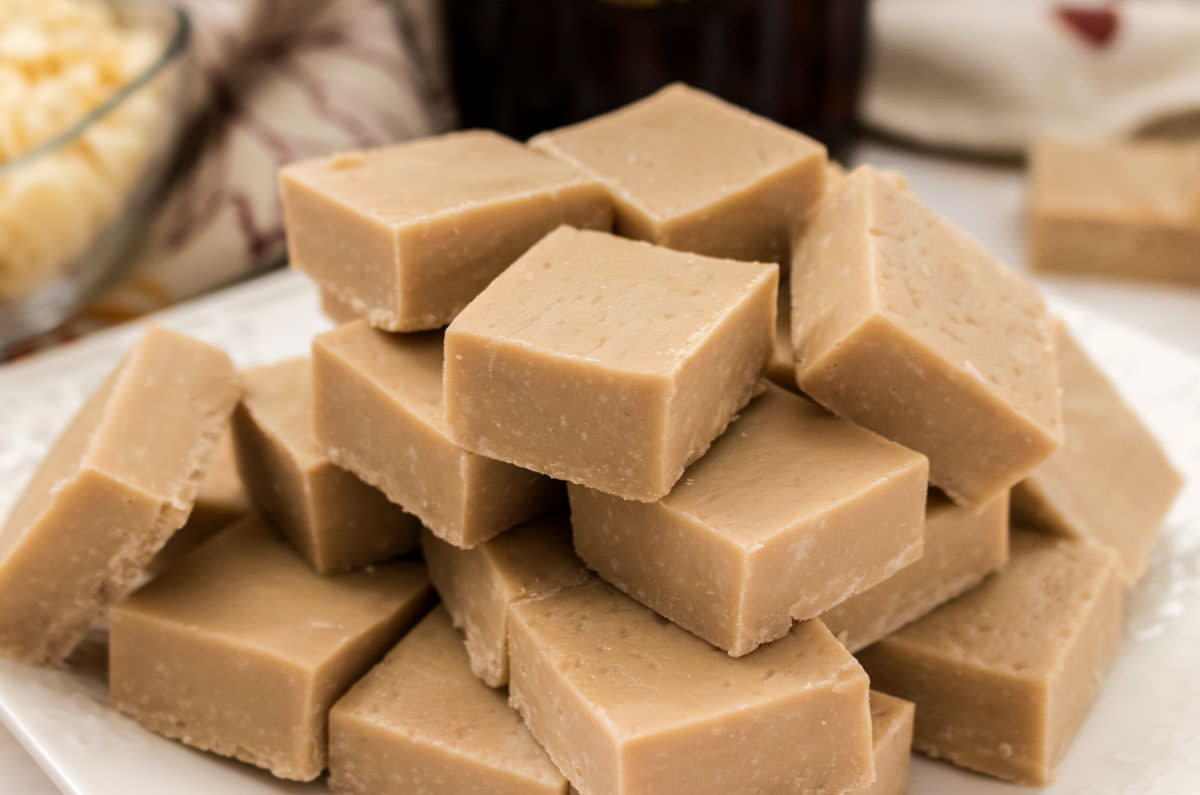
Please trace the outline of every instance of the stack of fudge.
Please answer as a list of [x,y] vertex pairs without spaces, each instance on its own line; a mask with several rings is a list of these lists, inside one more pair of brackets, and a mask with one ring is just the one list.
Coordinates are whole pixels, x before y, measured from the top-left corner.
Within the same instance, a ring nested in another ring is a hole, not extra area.
[[152,327],[69,425],[29,485],[0,537],[0,654],[34,663],[62,664],[97,617],[108,616],[111,703],[154,732],[303,781],[327,774],[333,793],[580,793],[584,795],[905,792],[910,747],[1003,780],[1047,784],[1094,700],[1120,641],[1122,590],[1136,582],[1181,480],[1144,426],[1025,281],[919,202],[899,176],[865,166],[845,174],[814,140],[678,84],[613,113],[521,143],[477,130],[288,166],[281,176],[292,265],[315,280],[335,328],[315,338],[311,357],[236,372],[223,351]]

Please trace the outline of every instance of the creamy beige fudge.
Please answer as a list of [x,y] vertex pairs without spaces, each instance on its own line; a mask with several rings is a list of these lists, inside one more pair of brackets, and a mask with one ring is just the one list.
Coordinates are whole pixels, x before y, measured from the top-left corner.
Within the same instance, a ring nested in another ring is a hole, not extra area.
[[251,511],[252,507],[238,472],[231,428],[231,424],[223,433],[196,494],[192,510],[185,523],[156,554],[147,571],[152,574],[161,571],[206,539]]
[[233,418],[239,468],[246,487],[258,509],[268,517],[319,574],[332,574],[383,560],[413,550],[419,542],[420,522],[356,476],[334,464],[317,443],[313,429],[313,381],[311,360],[302,358],[242,371],[246,392]]
[[925,457],[831,415],[803,398],[773,385],[752,401],[708,453],[689,468],[671,493],[656,503],[635,502],[572,484],[569,488],[575,549],[586,564],[615,586],[682,627],[737,657],[786,634],[794,621],[813,617],[889,577],[921,556],[928,467]]
[[1030,149],[1029,257],[1032,267],[1041,270],[1162,280],[1171,282],[1200,283],[1200,173],[1200,144],[1169,142],[1088,142],[1040,141]]
[[925,207],[898,180],[864,165],[850,174],[822,201],[806,233],[799,239],[792,275],[792,329],[799,389],[836,413],[929,456],[931,480],[958,502],[979,503],[1015,484],[1058,447],[1062,440],[1061,411],[1049,318],[1035,287]]
[[346,323],[361,317],[363,313],[355,309],[349,300],[341,298],[335,293],[325,288],[319,288],[319,304],[321,312],[336,324]]
[[857,663],[818,621],[804,622],[785,638],[746,657],[736,660],[661,618],[598,579],[548,597],[515,603],[510,617],[510,700],[558,767],[582,795],[726,795],[731,792],[793,793],[838,792],[874,781],[867,678]]
[[914,704],[873,690],[869,696],[872,727],[873,755],[876,777],[874,783],[853,791],[857,795],[905,795],[908,791],[908,771],[911,754],[914,720]]
[[565,164],[493,132],[473,130],[285,166],[280,177],[291,263],[375,326],[393,331],[414,331],[444,326],[485,286],[536,241],[560,224],[608,230],[612,223],[612,205],[601,182]]
[[1011,503],[1016,520],[1056,534],[1090,540],[1116,550],[1121,560],[1122,575],[1128,584],[1138,580],[1145,569],[1147,556],[1158,535],[1158,529],[1184,482],[1150,431],[1109,380],[1073,338],[1061,321],[1054,328],[1063,396],[1065,444],[1014,489]]
[[1043,785],[1054,781],[1057,766],[1090,709],[1110,665],[1120,639],[1122,590],[1115,553],[1097,546],[1013,528],[1009,565],[978,587],[858,654],[876,689],[916,703],[915,749],[995,777],[1023,784]]
[[523,599],[539,598],[582,583],[589,575],[572,550],[570,521],[564,514],[539,519],[508,531],[470,550],[463,550],[446,543],[427,531],[422,534],[422,546],[430,578],[453,620],[454,625],[464,633],[471,670],[493,688],[505,685],[509,680],[508,627],[510,606]]
[[110,614],[109,690],[113,705],[151,730],[198,748],[252,763],[288,780],[313,780],[326,766],[327,722],[330,706],[424,613],[432,596],[427,577],[418,563],[401,562],[336,576],[318,576],[261,518],[252,514],[201,545],[163,575],[113,608]]
[[877,641],[976,585],[1007,562],[1009,525],[1008,494],[1003,493],[978,506],[960,506],[932,490],[926,505],[923,556],[873,587],[840,603],[820,615],[822,622],[853,653]]
[[675,83],[644,99],[591,120],[535,136],[529,146],[551,154],[604,182],[616,208],[617,233],[672,248],[718,257],[787,263],[790,227],[820,197],[824,187],[826,154],[824,147],[812,139],[688,86]]
[[566,781],[508,703],[503,693],[474,678],[460,637],[444,608],[439,606],[416,626],[399,644],[334,706],[330,714],[329,787],[333,795],[563,795],[568,790]]
[[562,227],[540,241],[499,277],[453,322],[446,333],[445,418],[457,441],[474,452],[631,499],[652,501],[667,495],[687,464],[699,457],[754,392],[773,345],[778,268],[772,264],[734,262],[678,252],[605,234]]
[[313,340],[315,415],[314,427],[318,443],[332,461],[383,492],[392,501],[420,519],[434,534],[456,546],[469,548],[520,523],[549,512],[563,501],[562,486],[541,475],[464,450],[453,440],[443,415],[442,334],[389,335],[373,329],[361,319],[320,335]]
[[66,426],[18,499],[0,534],[0,656],[36,663],[60,663],[82,638],[90,623],[131,588],[172,534],[183,525],[242,388],[227,354],[208,345],[152,325]]

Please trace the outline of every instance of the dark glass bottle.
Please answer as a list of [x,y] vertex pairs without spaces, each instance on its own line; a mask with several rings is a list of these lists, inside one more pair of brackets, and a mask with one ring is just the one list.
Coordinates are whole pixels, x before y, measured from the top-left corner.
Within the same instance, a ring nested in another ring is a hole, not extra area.
[[444,0],[453,76],[464,126],[490,127],[521,138],[618,107],[672,81],[684,81],[819,138],[836,149],[853,131],[865,45],[867,0]]

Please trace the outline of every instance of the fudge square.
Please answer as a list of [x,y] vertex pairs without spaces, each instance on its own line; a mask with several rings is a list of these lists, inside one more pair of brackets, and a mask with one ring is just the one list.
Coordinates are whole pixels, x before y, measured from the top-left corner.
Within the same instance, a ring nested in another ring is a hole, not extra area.
[[931,481],[959,502],[979,503],[1015,484],[1058,447],[1062,440],[1061,411],[1050,320],[1035,287],[926,208],[896,179],[864,165],[849,175],[822,201],[798,245],[792,271],[792,329],[799,389],[836,413],[929,456]]
[[1039,141],[1030,150],[1029,254],[1031,266],[1038,270],[1118,276],[1200,284],[1200,144],[1194,142],[1149,141],[1089,142]]
[[703,458],[691,465],[671,493],[656,503],[635,502],[574,485],[569,487],[575,548],[585,563],[612,584],[675,623],[737,657],[786,634],[795,620],[810,618],[885,579],[921,557],[928,468],[925,457],[825,412],[804,398],[772,385],[752,401]]
[[1043,785],[1053,782],[1058,764],[1094,702],[1120,641],[1122,590],[1115,553],[1102,547],[1013,528],[1008,566],[975,589],[858,654],[876,689],[915,703],[917,711],[914,740],[915,749],[983,773],[1022,784]]
[[563,501],[562,485],[528,470],[468,452],[453,441],[443,415],[441,333],[394,335],[379,332],[360,319],[320,335],[313,340],[315,432],[318,443],[332,461],[383,492],[392,501],[420,519],[433,532],[453,545],[468,548],[518,524],[549,512]]
[[806,621],[778,642],[736,660],[660,617],[595,578],[587,584],[546,597],[515,603],[510,620],[510,700],[557,766],[582,795],[725,795],[731,792],[795,793],[840,792],[870,783],[874,778],[867,677],[858,664],[818,621]]
[[790,254],[790,229],[820,197],[824,189],[826,156],[824,147],[812,139],[686,85],[673,84],[631,105],[578,124],[542,134],[530,140],[530,146],[551,154],[601,180],[607,186],[615,206],[617,231],[621,235],[710,256],[786,263]]
[[404,561],[337,576],[318,576],[259,516],[251,514],[205,542],[161,576],[112,609],[110,616],[110,692],[113,705],[151,730],[194,746],[268,769],[279,778],[313,780],[326,768],[326,724],[330,707],[426,610],[432,593],[421,565]]
[[83,637],[90,623],[126,593],[175,531],[184,524],[241,390],[236,371],[225,352],[160,327],[150,327],[87,401],[57,439],[14,506],[0,534],[0,656],[36,663],[60,663]]
[[246,487],[258,509],[268,517],[319,574],[336,573],[390,558],[414,549],[419,541],[420,522],[349,472],[333,464],[317,444],[313,429],[313,389],[311,360],[302,358],[245,370],[242,374],[246,392],[233,418],[240,472]]
[[336,795],[564,795],[567,782],[506,700],[503,691],[493,689],[473,676],[462,642],[444,607],[439,606],[418,624],[399,644],[334,706],[330,714],[330,791]]
[[699,457],[752,395],[774,344],[777,265],[715,259],[674,251],[601,233],[561,227],[536,244],[487,288],[446,331],[446,420],[458,442],[479,454],[632,499],[652,501],[665,496],[689,462]]
[[590,576],[572,549],[570,522],[563,513],[530,522],[493,538],[467,551],[446,543],[427,531],[422,533],[421,542],[430,578],[457,628],[463,632],[472,671],[489,685],[499,687],[506,685],[509,678],[508,643],[508,618],[511,605],[523,599],[538,598],[584,582]]
[[820,615],[820,619],[849,651],[855,653],[975,586],[989,574],[1002,568],[1008,560],[1009,514],[1009,492],[1004,492],[977,506],[959,506],[935,490],[931,490],[927,501],[922,557],[876,585],[838,604]]
[[286,166],[279,174],[291,264],[378,327],[394,331],[414,331],[444,326],[489,282],[537,240],[562,223],[608,230],[613,220],[610,201],[601,183],[558,161],[490,131],[461,132],[355,153],[341,154]]
[[872,690],[869,695],[872,729],[873,755],[876,777],[874,783],[854,791],[856,795],[908,795],[908,774],[911,752],[915,709],[912,703]]
[[1184,482],[1150,431],[1059,320],[1054,329],[1063,396],[1065,444],[1013,489],[1013,517],[1023,523],[1064,536],[1087,539],[1114,549],[1120,557],[1122,574],[1127,584],[1137,581],[1145,570],[1147,556],[1158,535],[1159,527]]

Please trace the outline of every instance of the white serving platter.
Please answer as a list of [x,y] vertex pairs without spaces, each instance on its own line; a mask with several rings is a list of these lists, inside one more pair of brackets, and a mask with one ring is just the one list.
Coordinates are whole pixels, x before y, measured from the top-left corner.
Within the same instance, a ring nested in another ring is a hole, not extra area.
[[[1144,581],[1128,595],[1125,641],[1105,690],[1061,768],[1059,782],[1045,791],[1057,795],[1195,795],[1200,792],[1200,361],[1129,328],[1056,300],[1054,306],[1147,419],[1189,481],[1171,515]],[[107,707],[101,647],[71,670],[44,670],[0,661],[0,718],[62,791],[75,795],[184,795],[272,795],[326,792],[325,784],[282,783],[250,767],[204,754],[147,732]],[[0,370],[0,411],[6,429],[0,444],[0,516],[5,513],[56,433],[141,330],[139,323],[116,328]],[[307,352],[312,335],[329,326],[318,312],[315,291],[300,276],[283,271],[162,313],[154,321],[227,348],[241,367]],[[917,757],[911,770],[911,792],[915,795],[995,795],[1032,792]],[[0,794],[9,792],[0,770]]]

